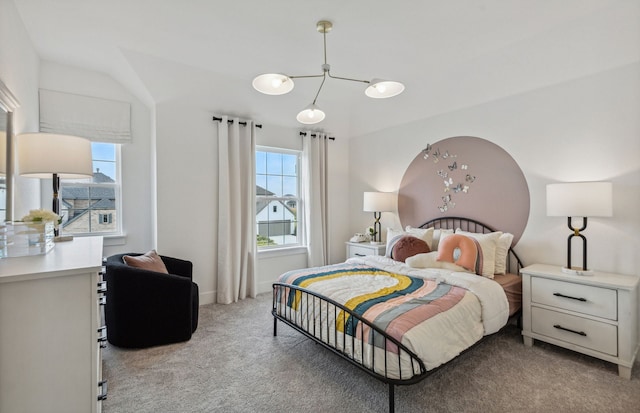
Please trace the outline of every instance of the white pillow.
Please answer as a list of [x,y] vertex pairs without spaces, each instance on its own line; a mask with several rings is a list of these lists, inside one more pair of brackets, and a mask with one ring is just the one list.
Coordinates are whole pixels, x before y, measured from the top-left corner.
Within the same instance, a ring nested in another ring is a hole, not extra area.
[[396,230],[391,228],[387,228],[386,251],[385,256],[390,257],[393,246],[402,236],[407,235],[413,236],[422,240],[426,242],[428,246],[432,246],[433,232],[433,228],[422,229],[420,228],[413,228],[407,225],[406,232],[401,230]]
[[434,227],[428,228],[415,228],[410,226],[406,226],[405,230],[408,234],[413,235],[425,241],[430,248],[433,241]]
[[495,270],[496,248],[498,239],[503,232],[496,232],[484,234],[478,233],[472,233],[464,231],[458,228],[454,233],[471,237],[477,241],[478,249],[478,257],[476,273],[485,277],[492,279],[494,278]]
[[[496,244],[495,265],[495,274],[505,274],[507,269],[506,264],[508,253],[508,251],[511,246],[514,236],[513,234],[509,233],[504,233],[500,231],[495,232],[500,234]],[[455,232],[464,235],[475,234],[470,232],[462,231],[459,227]],[[478,233],[478,235],[485,235],[487,234],[482,234]]]
[[507,270],[507,261],[508,251],[511,246],[514,236],[513,234],[509,233],[503,233],[499,238],[496,246],[495,267],[495,274],[505,274]]
[[435,229],[433,235],[433,241],[431,247],[431,251],[436,251],[438,248],[439,242],[442,235],[446,235],[455,233],[453,229]]
[[463,272],[468,272],[466,269],[453,263],[442,261],[437,261],[437,251],[433,251],[429,253],[425,253],[417,254],[411,257],[408,257],[405,261],[406,264],[413,268],[439,268],[446,269],[454,271]]

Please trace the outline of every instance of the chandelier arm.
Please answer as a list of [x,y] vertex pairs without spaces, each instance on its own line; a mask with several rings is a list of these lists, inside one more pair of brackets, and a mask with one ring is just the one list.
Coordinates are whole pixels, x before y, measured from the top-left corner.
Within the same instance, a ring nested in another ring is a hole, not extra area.
[[324,72],[323,74],[311,75],[307,75],[291,76],[287,76],[292,79],[305,78],[313,78],[322,77],[324,76]]
[[314,106],[316,103],[316,101],[323,86],[325,81],[326,81],[326,76],[323,75],[323,79],[319,88],[312,103]]
[[371,83],[370,81],[366,80],[362,80],[358,79],[348,78],[336,76],[331,75],[329,71],[328,73],[329,77],[333,78],[334,79],[344,80],[358,82],[369,84]]

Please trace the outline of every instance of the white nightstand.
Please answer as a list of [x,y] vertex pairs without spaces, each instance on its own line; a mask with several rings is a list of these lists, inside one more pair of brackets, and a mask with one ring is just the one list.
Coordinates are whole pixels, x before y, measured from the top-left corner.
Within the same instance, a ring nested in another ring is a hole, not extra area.
[[382,243],[378,244],[372,244],[368,242],[359,243],[351,242],[346,242],[346,252],[347,258],[357,257],[361,257],[369,255],[385,255],[386,245]]
[[563,273],[558,266],[535,264],[522,269],[523,287],[523,328],[522,333],[525,345],[532,346],[535,339],[563,347],[617,364],[620,376],[629,379],[639,343],[638,330],[638,293],[639,277],[599,272],[590,275],[572,275]]

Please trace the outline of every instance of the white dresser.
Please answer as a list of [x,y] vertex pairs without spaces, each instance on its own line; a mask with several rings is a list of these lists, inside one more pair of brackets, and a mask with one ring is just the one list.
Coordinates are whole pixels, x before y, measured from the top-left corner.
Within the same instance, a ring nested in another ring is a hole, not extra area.
[[106,332],[101,326],[101,301],[103,297],[104,286],[101,282],[103,248],[102,237],[87,237],[59,243],[47,254],[13,258],[0,259],[0,412],[97,413],[101,412],[101,401],[106,395],[106,385],[101,383],[102,370],[101,345],[106,338]]
[[523,328],[522,333],[525,345],[532,346],[535,338],[617,364],[620,376],[628,379],[638,350],[639,341],[638,320],[638,277],[610,273],[596,272],[591,275],[571,275],[563,273],[558,266],[535,264],[522,269],[523,287]]

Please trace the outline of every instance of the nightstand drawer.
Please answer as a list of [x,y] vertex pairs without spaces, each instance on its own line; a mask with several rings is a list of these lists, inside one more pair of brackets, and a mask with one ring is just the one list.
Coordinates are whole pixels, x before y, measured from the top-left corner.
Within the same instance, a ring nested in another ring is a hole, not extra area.
[[385,255],[385,244],[359,243],[347,242],[347,258],[357,257],[361,257],[375,255]]
[[361,256],[376,255],[374,250],[370,247],[361,246],[357,246],[351,245],[350,249],[350,253],[352,257],[355,256]]
[[563,309],[605,318],[612,320],[617,320],[617,295],[616,290],[605,288],[567,282],[538,277],[531,277],[531,301],[534,303],[539,303]]
[[532,307],[532,331],[536,333],[577,345],[583,347],[614,356],[617,356],[617,327],[609,324],[540,308]]

